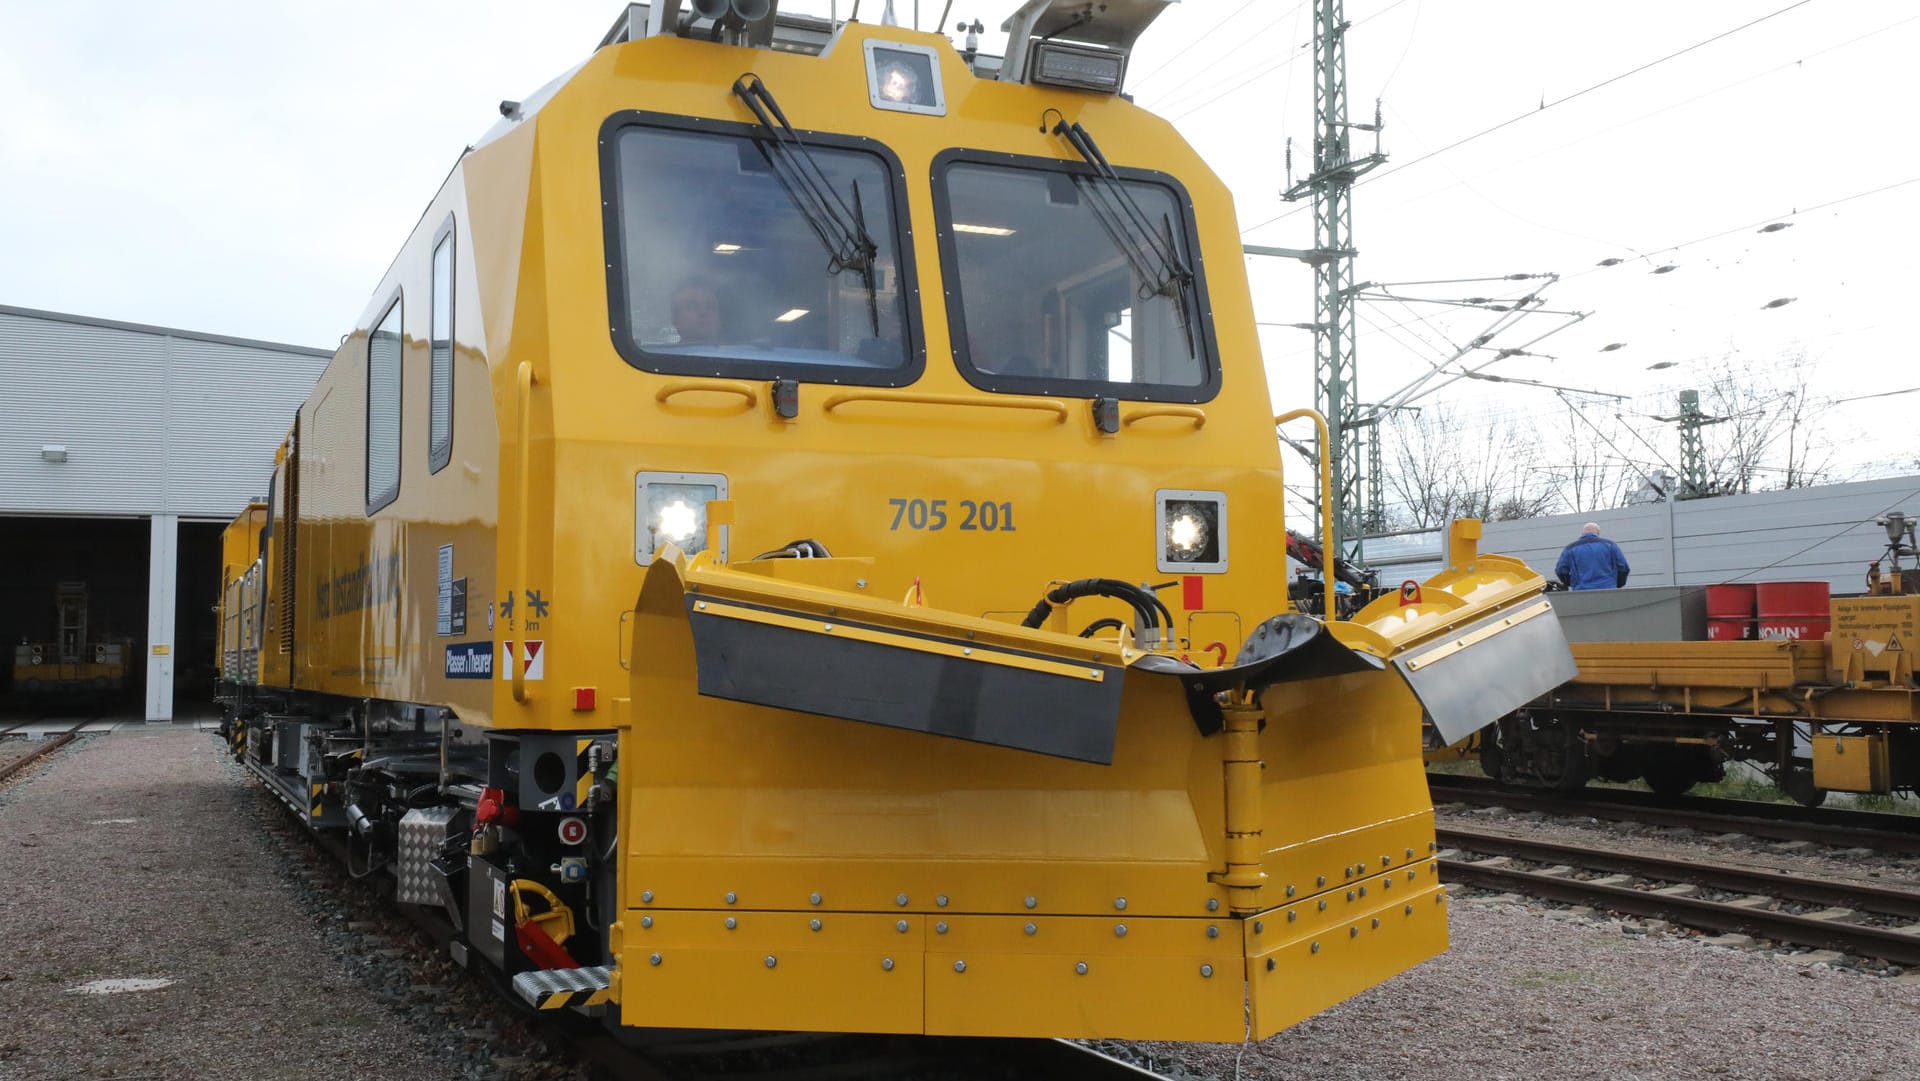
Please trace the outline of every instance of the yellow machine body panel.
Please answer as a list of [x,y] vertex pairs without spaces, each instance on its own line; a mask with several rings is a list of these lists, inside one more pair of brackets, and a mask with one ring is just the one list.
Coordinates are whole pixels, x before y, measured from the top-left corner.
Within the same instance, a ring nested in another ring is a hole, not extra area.
[[[873,565],[862,559],[723,565],[670,552],[652,566],[633,618],[633,676],[620,727],[621,888],[618,998],[627,1024],[696,1024],[731,987],[730,1023],[757,1028],[848,1029],[935,1033],[1232,1040],[1275,1032],[1446,948],[1419,734],[1421,706],[1408,682],[1383,666],[1273,683],[1226,718],[1221,733],[1201,732],[1178,675],[1149,668],[1136,648],[864,595]],[[886,699],[912,666],[932,658],[941,688],[990,700],[993,668],[1059,679],[1058,712],[1030,711],[1012,734],[983,725],[946,739],[857,719],[866,699]],[[1371,640],[1393,658],[1488,617],[1517,619],[1540,582],[1496,563],[1484,574],[1455,569],[1471,601],[1411,639],[1383,621]],[[1092,698],[1120,688],[1109,760],[1089,761],[1024,749],[1049,743],[1079,692]],[[754,631],[771,626],[829,673],[817,677],[716,628],[728,624]],[[806,714],[754,701],[746,668],[773,667]],[[840,698],[835,667],[871,648],[891,651]]]
[[1914,675],[1913,653],[1920,630],[1920,595],[1904,595],[1833,598],[1830,603],[1833,678],[1854,681],[1878,680],[1898,684],[1912,684]]
[[1821,788],[1838,791],[1879,793],[1887,791],[1890,776],[1888,739],[1885,734],[1845,735],[1828,732],[1817,732],[1812,738],[1814,783]]
[[[1229,194],[1166,123],[1116,98],[996,84],[973,77],[941,37],[851,23],[830,55],[815,58],[667,38],[602,49],[533,115],[463,158],[301,412],[299,560],[314,570],[298,601],[297,687],[455,704],[470,723],[544,728],[588,724],[553,687],[617,688],[626,675],[615,643],[645,569],[632,555],[636,472],[723,474],[741,511],[729,546],[748,555],[808,535],[876,559],[872,589],[897,596],[915,581],[944,608],[1018,619],[1054,565],[1071,574],[1090,537],[1128,537],[1101,572],[1140,581],[1152,577],[1156,489],[1229,491],[1227,533],[1251,546],[1283,496],[1259,366],[1234,359],[1227,392],[1194,406],[1121,402],[1117,437],[1097,431],[1087,400],[986,393],[955,371],[940,293],[941,259],[928,179],[934,157],[955,146],[1060,161],[1071,155],[1031,121],[1050,105],[1099,130],[1117,166],[1152,167],[1190,196],[1200,257],[1210,261],[1206,297],[1219,356],[1258,355]],[[797,128],[857,132],[900,160],[906,197],[896,215],[920,223],[904,255],[914,269],[924,369],[907,388],[800,383],[797,418],[775,417],[767,384],[658,374],[629,366],[609,340],[601,127],[632,110],[741,124],[752,119],[727,87],[749,68],[774,87]],[[434,618],[440,548],[452,544],[454,578],[466,578],[467,639],[490,639],[502,673],[508,639],[542,642],[540,683],[518,701],[504,682],[447,680]],[[369,515],[366,484],[367,342],[398,301],[403,351],[398,496]],[[879,36],[938,48],[950,101],[945,121],[846,107],[866,98],[860,39]],[[430,288],[434,240],[450,222],[454,237],[453,464],[428,471]],[[1247,559],[1207,583],[1206,608],[1261,618],[1247,598],[1284,595],[1284,561]],[[894,526],[896,499],[940,505],[925,527]],[[520,431],[520,364],[531,366],[526,432]],[[995,507],[995,529],[978,528],[981,505]]]
[[263,502],[252,502],[223,529],[221,540],[222,560],[220,597],[217,607],[217,649],[218,665],[223,677],[230,679],[239,679],[239,653],[243,640],[243,625],[249,626],[251,613],[248,609],[248,574],[260,558],[260,536],[267,520],[268,506]]

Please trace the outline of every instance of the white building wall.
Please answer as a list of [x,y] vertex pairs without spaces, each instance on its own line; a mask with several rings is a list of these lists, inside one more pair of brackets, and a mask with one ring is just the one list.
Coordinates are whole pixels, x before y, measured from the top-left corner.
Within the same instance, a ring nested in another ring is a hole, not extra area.
[[[323,351],[0,306],[0,514],[228,518],[267,487],[274,450],[330,355]],[[47,445],[66,446],[66,462],[46,462],[41,451]]]

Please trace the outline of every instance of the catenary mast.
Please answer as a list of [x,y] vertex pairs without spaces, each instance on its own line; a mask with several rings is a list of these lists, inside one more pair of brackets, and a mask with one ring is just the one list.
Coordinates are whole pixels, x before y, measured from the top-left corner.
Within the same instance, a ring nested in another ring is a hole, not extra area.
[[[1350,27],[1343,14],[1343,0],[1315,0],[1316,111],[1313,172],[1282,194],[1290,202],[1311,194],[1315,221],[1315,246],[1307,252],[1286,252],[1313,265],[1316,277],[1315,338],[1315,389],[1317,405],[1328,420],[1333,492],[1323,494],[1320,513],[1333,515],[1336,547],[1377,525],[1382,502],[1378,439],[1362,429],[1377,426],[1377,416],[1363,416],[1358,402],[1351,189],[1357,178],[1387,160],[1376,143],[1381,126],[1378,107],[1372,124],[1349,124],[1344,35]],[[1350,133],[1355,130],[1375,133],[1375,152],[1357,159],[1351,155]],[[1359,452],[1364,444],[1368,449],[1365,498],[1360,487]]]

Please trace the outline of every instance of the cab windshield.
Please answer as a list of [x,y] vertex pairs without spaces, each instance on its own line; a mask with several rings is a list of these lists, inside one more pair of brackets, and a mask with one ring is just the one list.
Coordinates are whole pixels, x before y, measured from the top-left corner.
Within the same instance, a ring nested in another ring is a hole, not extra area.
[[840,267],[824,233],[819,206],[788,186],[770,164],[768,143],[745,125],[707,123],[694,130],[653,119],[610,124],[603,164],[608,201],[609,290],[615,343],[626,360],[643,369],[673,373],[897,385],[911,381],[921,365],[916,322],[905,299],[896,207],[896,169],[877,151],[833,144],[853,141],[808,134],[805,148],[849,220],[858,220],[874,247],[871,259],[859,267]]
[[[936,197],[954,352],[962,373],[976,386],[997,391],[1198,402],[1214,397],[1219,383],[1202,281],[1180,282],[1156,272],[1151,252],[1101,211],[1116,204],[1117,194],[1091,173],[1059,162],[970,160],[956,155],[936,169]],[[1176,188],[1164,180],[1128,177],[1119,181],[1154,232],[1154,243],[1166,242],[1187,266],[1193,266],[1190,220]]]

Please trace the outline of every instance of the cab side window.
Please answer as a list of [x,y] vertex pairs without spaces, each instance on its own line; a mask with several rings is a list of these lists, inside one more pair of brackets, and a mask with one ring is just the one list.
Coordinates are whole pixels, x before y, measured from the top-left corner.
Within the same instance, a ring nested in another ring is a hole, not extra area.
[[429,460],[430,472],[437,473],[451,460],[453,384],[453,273],[454,238],[450,222],[445,233],[437,242],[433,253],[431,290]]
[[397,497],[400,479],[402,333],[402,301],[398,296],[370,333],[367,354],[367,413],[366,503],[369,516],[387,505]]

